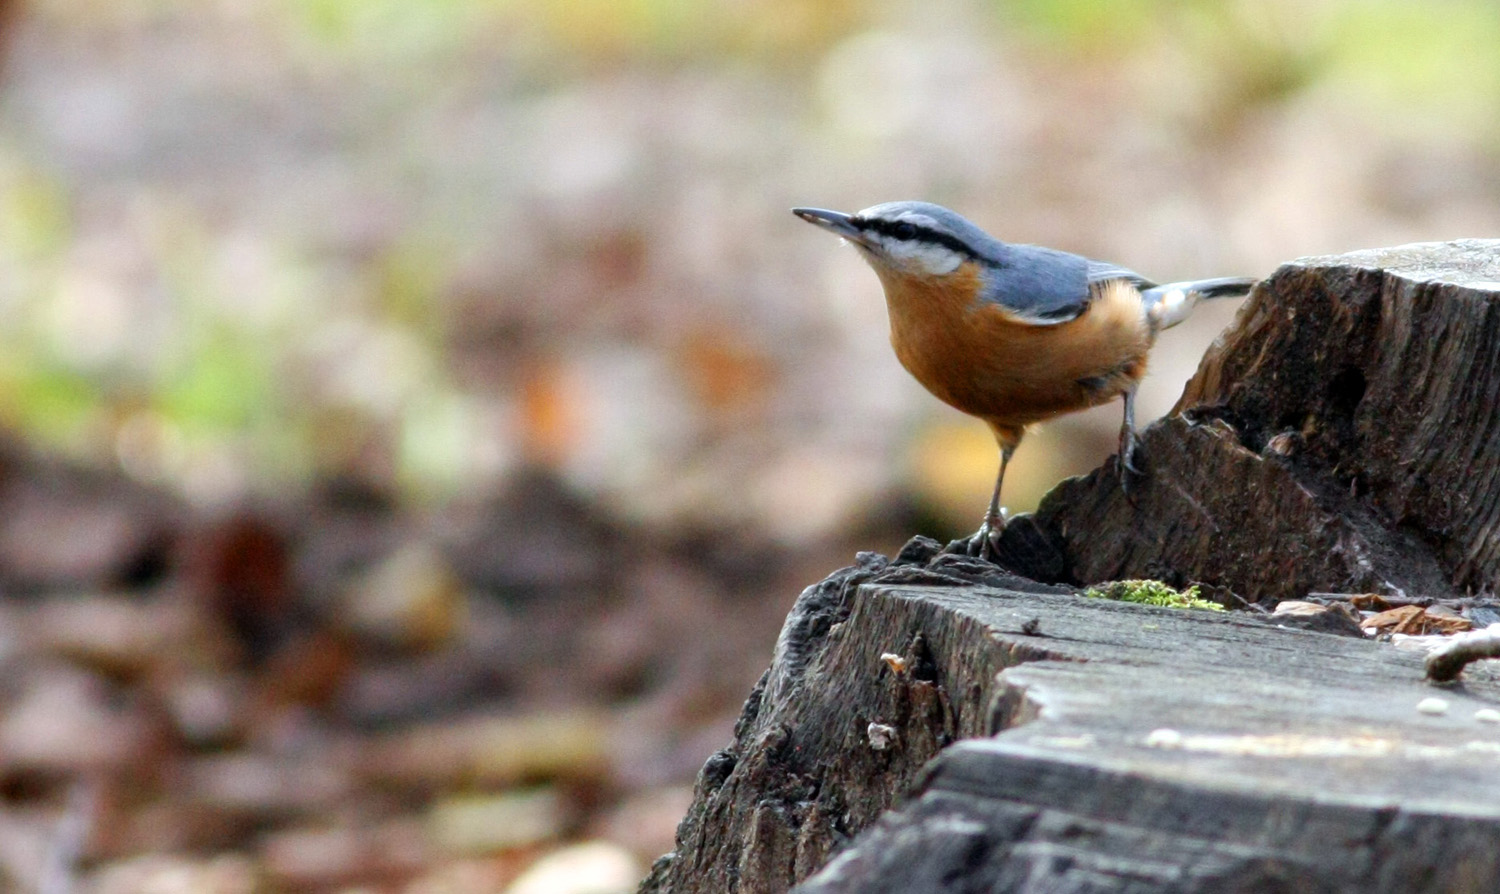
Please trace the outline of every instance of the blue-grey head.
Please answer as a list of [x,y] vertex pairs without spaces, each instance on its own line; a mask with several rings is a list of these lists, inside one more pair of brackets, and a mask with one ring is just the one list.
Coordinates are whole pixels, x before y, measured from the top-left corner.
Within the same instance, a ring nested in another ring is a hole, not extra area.
[[999,263],[1004,249],[1003,244],[957,213],[936,204],[914,201],[899,201],[876,205],[853,214],[814,208],[794,208],[793,213],[805,220],[842,237],[855,246],[874,268],[919,277],[939,277],[956,272],[965,261],[976,261],[987,266]]

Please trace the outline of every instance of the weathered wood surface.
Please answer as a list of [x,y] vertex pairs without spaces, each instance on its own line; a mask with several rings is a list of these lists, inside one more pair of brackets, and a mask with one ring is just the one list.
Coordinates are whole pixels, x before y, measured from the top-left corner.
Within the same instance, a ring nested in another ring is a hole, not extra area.
[[[843,848],[835,863],[807,881],[807,892],[922,891],[1500,891],[1500,725],[1475,718],[1479,708],[1500,708],[1500,675],[1486,667],[1472,668],[1462,689],[1438,689],[1422,682],[1422,655],[1368,640],[1281,628],[1264,615],[1158,609],[1084,598],[1069,592],[1007,589],[1019,580],[974,561],[943,555],[926,564],[920,547],[896,565],[871,556],[802,594],[773,664],[748,704],[733,746],[708,761],[675,853],[658,862],[644,892],[782,892],[808,877]],[[907,804],[849,847],[850,836],[872,823],[904,791]],[[1449,701],[1445,715],[1423,714],[1416,705],[1434,694]],[[870,723],[893,728],[887,748],[872,746]],[[907,659],[907,671],[897,674],[880,656],[890,651]],[[946,743],[962,741],[922,769]]]
[[1226,586],[1251,601],[1297,597],[1312,590],[1420,594],[1441,598],[1492,589],[1500,571],[1500,240],[1464,240],[1301,260],[1284,266],[1257,288],[1228,332],[1210,349],[1171,417],[1145,431],[1141,442],[1148,474],[1126,498],[1110,466],[1061,485],[1005,535],[1008,559],[1035,578],[1087,582],[1147,576],[1178,584],[1196,581]]
[[[1045,643],[1056,657],[1015,665],[1003,672],[989,718],[1000,736],[959,743],[937,758],[903,808],[883,820],[798,891],[810,894],[857,892],[1153,891],[1491,892],[1500,890],[1500,725],[1475,718],[1476,710],[1500,707],[1500,676],[1481,667],[1462,690],[1441,690],[1422,683],[1422,656],[1371,641],[1277,628],[1244,616],[1149,608],[1068,597],[1039,597],[975,588],[932,590],[872,586],[863,591],[851,617],[953,614],[988,632],[972,648],[1008,650]],[[1032,610],[1043,617],[1040,639],[1015,635],[1015,618]],[[1449,703],[1443,715],[1422,714],[1417,704],[1436,695]]]
[[[886,810],[895,793],[906,789],[927,761],[958,738],[987,735],[999,671],[1013,663],[1050,656],[1046,637],[998,645],[975,619],[942,610],[934,603],[913,614],[922,604],[861,599],[865,584],[915,582],[952,587],[980,580],[1038,594],[1067,594],[1065,589],[1034,584],[983,562],[950,555],[936,556],[938,543],[916,540],[892,563],[874,553],[802,592],[784,625],[772,664],[746,703],[732,746],[710,757],[699,777],[694,803],[679,829],[677,850],[659,861],[641,890],[665,892],[782,892],[824,864],[830,853]],[[871,742],[870,723],[891,727],[892,746],[878,750]],[[908,667],[900,676],[880,657],[885,653],[900,655]],[[1011,626],[1016,631],[1027,618],[1016,617]]]
[[[1252,295],[1234,327],[1207,356],[1174,415],[1143,433],[1147,477],[1123,496],[1110,466],[1059,486],[1033,515],[1015,519],[1004,534],[1004,559],[1019,575],[915,541],[892,563],[871,555],[802,594],[789,617],[771,667],[748,701],[733,745],[707,762],[675,851],[657,862],[643,892],[781,892],[806,879],[805,891],[1500,891],[1500,726],[1475,718],[1476,709],[1500,705],[1496,673],[1471,666],[1460,689],[1438,690],[1422,682],[1421,657],[1380,643],[1277,627],[1263,617],[1163,610],[1095,602],[1033,580],[1072,583],[1134,577],[1207,583],[1255,601],[1351,590],[1440,597],[1495,591],[1500,561],[1500,242],[1467,241],[1301,261],[1284,267]],[[1447,714],[1419,713],[1417,703],[1432,694],[1449,700]],[[874,823],[903,791],[906,806]]]

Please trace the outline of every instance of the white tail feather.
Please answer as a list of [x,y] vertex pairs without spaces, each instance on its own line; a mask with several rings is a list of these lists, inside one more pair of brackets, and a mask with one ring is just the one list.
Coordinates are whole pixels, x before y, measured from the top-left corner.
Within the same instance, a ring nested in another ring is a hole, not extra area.
[[1142,293],[1149,322],[1157,330],[1169,328],[1180,323],[1188,317],[1199,302],[1205,298],[1242,297],[1249,292],[1255,281],[1250,279],[1232,278],[1218,278],[1165,284],[1146,290]]

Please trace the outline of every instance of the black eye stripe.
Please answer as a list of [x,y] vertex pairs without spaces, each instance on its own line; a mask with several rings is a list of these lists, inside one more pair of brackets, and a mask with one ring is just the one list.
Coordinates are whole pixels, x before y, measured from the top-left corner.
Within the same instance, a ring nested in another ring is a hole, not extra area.
[[879,218],[865,219],[851,217],[851,223],[862,229],[867,229],[897,239],[908,241],[922,241],[942,246],[968,257],[976,257],[974,250],[961,240],[953,235],[937,231],[925,226],[906,221],[893,221]]

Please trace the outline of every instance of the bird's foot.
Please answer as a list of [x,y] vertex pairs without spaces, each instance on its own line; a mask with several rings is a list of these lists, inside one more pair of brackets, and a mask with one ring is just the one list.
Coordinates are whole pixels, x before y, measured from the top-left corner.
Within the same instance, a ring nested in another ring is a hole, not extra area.
[[965,551],[968,555],[992,562],[999,551],[1000,539],[1007,521],[1003,508],[1000,515],[986,518],[979,529],[967,542]]
[[1136,486],[1145,477],[1145,473],[1137,461],[1140,457],[1137,439],[1132,431],[1121,438],[1119,452],[1116,458],[1116,469],[1122,489],[1127,495],[1133,497]]

